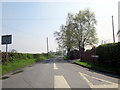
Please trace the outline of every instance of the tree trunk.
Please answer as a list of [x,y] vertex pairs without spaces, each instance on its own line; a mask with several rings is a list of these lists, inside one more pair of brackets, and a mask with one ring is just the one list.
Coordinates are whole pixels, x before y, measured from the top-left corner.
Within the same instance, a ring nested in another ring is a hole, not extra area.
[[70,54],[69,56],[70,52],[70,48],[67,49],[67,54],[68,58],[70,58]]
[[79,48],[80,60],[82,60],[82,55],[81,51],[80,40],[78,44],[79,46]]
[[68,48],[67,50],[68,54],[70,52],[70,48]]

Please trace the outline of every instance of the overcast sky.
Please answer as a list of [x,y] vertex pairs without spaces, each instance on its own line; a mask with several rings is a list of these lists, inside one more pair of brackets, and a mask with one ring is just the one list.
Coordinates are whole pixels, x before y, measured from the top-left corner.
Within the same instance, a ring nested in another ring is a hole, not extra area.
[[[8,34],[12,34],[13,36],[13,42],[10,46],[9,44],[9,50],[14,49],[15,49],[19,52],[30,53],[39,53],[46,52],[46,37],[50,38],[49,39],[49,50],[51,50],[55,51],[57,47],[57,44],[54,37],[53,33],[59,29],[61,25],[61,24],[65,24],[67,15],[70,12],[74,14],[79,12],[79,10],[83,10],[87,8],[90,8],[91,11],[95,13],[97,21],[97,27],[96,25],[98,37],[99,39],[99,43],[101,43],[101,40],[106,40],[110,42],[112,42],[113,41],[112,36],[112,19],[111,17],[113,14],[114,18],[115,32],[116,40],[117,42],[117,34],[116,36],[118,29],[118,2],[119,0],[75,0],[68,0],[66,1],[62,0],[62,2],[61,2],[57,0],[52,0],[52,2],[46,0],[41,2],[30,2],[33,0],[29,0],[26,2],[27,0],[21,0],[25,2],[20,2],[17,0],[15,0],[19,2],[13,2],[15,1],[13,0],[10,2],[7,1],[9,0],[4,0],[2,1],[4,2],[0,3],[0,7],[2,7],[0,11],[1,12],[0,19],[0,25],[2,26],[0,33],[2,33],[2,35]],[[5,50],[5,46],[2,46],[2,50],[4,51]]]

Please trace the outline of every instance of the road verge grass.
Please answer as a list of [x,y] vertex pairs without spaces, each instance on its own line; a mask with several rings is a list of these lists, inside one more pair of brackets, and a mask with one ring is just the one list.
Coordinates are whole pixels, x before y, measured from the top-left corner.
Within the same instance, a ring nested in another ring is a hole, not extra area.
[[16,70],[22,68],[31,64],[33,64],[37,62],[39,62],[43,60],[55,57],[55,55],[41,55],[43,54],[36,56],[38,57],[27,59],[21,59],[15,60],[11,62],[8,62],[4,64],[0,64],[0,75],[3,75]]
[[24,59],[26,60],[22,59],[24,60],[17,60],[13,62],[8,62],[10,63],[4,64],[2,66],[2,74],[6,74],[7,73],[18,69],[31,64],[35,63],[35,59]]
[[87,62],[76,61],[75,63],[88,67],[92,67],[90,66],[92,65]]
[[97,70],[111,73],[116,74],[120,74],[118,72],[118,68],[107,66],[109,65],[105,65],[96,63],[89,62],[79,61],[75,61],[77,62],[73,62],[75,63],[82,66],[93,69]]

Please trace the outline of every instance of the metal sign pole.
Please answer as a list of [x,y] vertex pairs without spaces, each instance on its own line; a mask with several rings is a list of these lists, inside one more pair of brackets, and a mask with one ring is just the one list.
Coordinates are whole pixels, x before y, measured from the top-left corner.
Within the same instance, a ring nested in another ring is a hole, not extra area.
[[7,50],[8,48],[8,44],[6,44],[6,61],[8,58]]

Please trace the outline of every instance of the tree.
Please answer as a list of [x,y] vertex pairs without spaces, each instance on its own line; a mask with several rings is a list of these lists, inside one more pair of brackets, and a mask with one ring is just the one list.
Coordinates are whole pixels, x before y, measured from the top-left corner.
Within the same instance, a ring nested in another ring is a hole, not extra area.
[[72,24],[73,19],[73,15],[70,13],[68,13],[67,22],[66,20],[66,25],[61,25],[60,31],[54,33],[55,36],[59,46],[59,48],[64,48],[67,50],[68,54],[73,47],[75,45],[73,44],[74,42],[72,37],[73,33]]
[[97,34],[96,33],[96,27],[95,27],[97,22],[95,18],[95,16],[94,12],[92,12],[88,9],[84,9],[86,10],[80,10],[79,13],[78,13],[75,15],[68,13],[67,22],[66,20],[66,25],[62,25],[60,31],[55,33],[56,37],[56,41],[57,40],[59,45],[63,47],[61,48],[66,48],[68,52],[73,48],[75,48],[79,49],[79,51],[81,54],[82,56],[82,51],[84,51],[84,48],[88,45],[92,45],[97,43],[98,38],[96,38]]
[[10,52],[17,53],[17,50],[13,49],[11,49]]
[[101,45],[104,44],[106,44],[110,42],[109,40],[101,40]]
[[98,38],[97,40],[96,35],[97,35],[96,32],[96,27],[95,29],[96,21],[95,16],[93,12],[92,13],[89,9],[85,9],[87,10],[79,11],[79,13],[75,15],[74,22],[74,34],[73,32],[74,36],[74,40],[76,41],[76,45],[79,50],[79,51],[81,55],[82,58],[82,51],[83,51],[85,46],[89,45],[93,45],[93,44],[97,43]]
[[96,21],[94,13],[90,12],[90,10],[89,9],[85,9],[87,10],[79,11],[79,13],[75,15],[74,22],[75,27],[74,31],[75,29],[74,34],[75,37],[74,37],[77,43],[79,49],[80,51],[81,46],[83,48],[88,45],[92,45],[98,42],[97,41],[98,39],[96,37],[97,33],[96,35],[96,31],[95,24],[96,26]]

